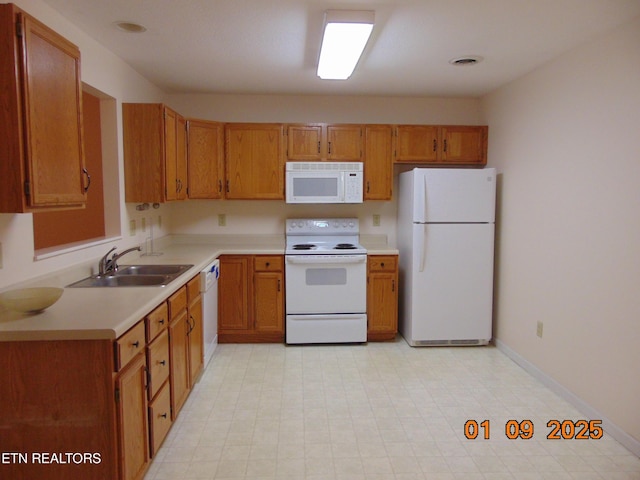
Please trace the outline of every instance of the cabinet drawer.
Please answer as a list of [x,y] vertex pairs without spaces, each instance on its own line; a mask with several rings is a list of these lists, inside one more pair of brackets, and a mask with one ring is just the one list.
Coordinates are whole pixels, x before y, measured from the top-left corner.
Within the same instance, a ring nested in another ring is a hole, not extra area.
[[147,350],[147,362],[150,373],[149,396],[150,401],[154,397],[162,385],[169,376],[170,369],[169,366],[169,348],[168,331],[165,329],[149,346]]
[[169,382],[165,382],[153,402],[150,403],[149,410],[150,427],[151,451],[152,458],[160,447],[168,432],[172,424],[171,415],[171,407]]
[[200,295],[200,286],[201,284],[200,279],[200,275],[198,275],[188,282],[186,287],[187,289],[187,300],[190,305],[196,298],[196,297]]
[[255,256],[254,265],[254,271],[283,271],[283,256]]
[[169,314],[169,318],[172,320],[186,308],[187,302],[187,290],[185,286],[172,295],[167,301]]
[[167,328],[168,324],[168,308],[166,303],[163,303],[145,317],[148,342],[149,341],[153,340],[162,330]]
[[398,259],[397,256],[392,256],[372,255],[368,257],[369,265],[369,270],[371,271],[392,272],[397,270],[397,263]]
[[131,359],[139,353],[144,351],[145,345],[145,326],[144,322],[140,321],[132,328],[116,340],[116,367],[118,371],[125,366]]

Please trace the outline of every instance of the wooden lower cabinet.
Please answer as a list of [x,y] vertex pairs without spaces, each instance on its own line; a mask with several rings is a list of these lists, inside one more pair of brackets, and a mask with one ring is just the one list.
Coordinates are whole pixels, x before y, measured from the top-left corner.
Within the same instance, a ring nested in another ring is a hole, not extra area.
[[284,342],[284,257],[280,255],[222,255],[220,261],[218,334],[220,343]]
[[119,460],[120,476],[121,480],[131,480],[143,478],[150,461],[148,426],[147,395],[147,368],[144,354],[140,352],[118,376],[115,381],[120,462]]
[[398,312],[398,257],[394,255],[369,255],[368,260],[367,291],[367,314],[368,326],[367,337],[368,341],[378,341],[393,340],[397,334]]
[[167,304],[169,307],[169,356],[171,360],[171,418],[175,420],[189,394],[189,325],[187,311],[187,287],[185,286],[169,297]]
[[[0,479],[29,480],[36,478],[59,480],[78,478],[89,480],[142,480],[153,457],[164,440],[203,366],[202,310],[198,274],[189,284],[193,293],[187,305],[187,284],[115,340],[0,341],[0,451],[26,453],[28,462],[0,463]],[[81,464],[74,463],[79,457],[63,462],[51,461],[51,455],[68,453],[84,455]],[[49,454],[49,461],[39,461],[31,454]]]

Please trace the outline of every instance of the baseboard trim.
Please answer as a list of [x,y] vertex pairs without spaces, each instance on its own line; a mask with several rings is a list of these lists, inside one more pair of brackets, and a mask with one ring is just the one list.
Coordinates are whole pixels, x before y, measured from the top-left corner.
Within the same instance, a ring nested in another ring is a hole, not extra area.
[[604,431],[635,455],[640,457],[640,442],[626,432],[600,412],[591,406],[554,379],[542,371],[532,363],[527,360],[498,339],[494,339],[495,344],[498,349],[518,365],[551,390],[567,401],[587,417],[591,419],[601,419]]

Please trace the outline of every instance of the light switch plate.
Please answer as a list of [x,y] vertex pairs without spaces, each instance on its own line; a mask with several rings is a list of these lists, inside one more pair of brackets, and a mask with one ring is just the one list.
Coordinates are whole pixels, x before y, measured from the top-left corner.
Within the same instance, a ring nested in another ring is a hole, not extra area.
[[373,214],[373,226],[378,227],[376,226],[380,226],[380,214]]
[[218,225],[221,226],[226,226],[226,214],[218,214]]

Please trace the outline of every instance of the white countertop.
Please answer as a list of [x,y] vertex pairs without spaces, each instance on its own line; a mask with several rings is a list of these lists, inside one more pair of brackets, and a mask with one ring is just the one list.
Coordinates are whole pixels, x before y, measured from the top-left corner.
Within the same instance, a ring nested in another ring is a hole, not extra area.
[[[158,256],[123,257],[122,265],[131,264],[190,264],[194,266],[164,287],[65,288],[60,300],[43,312],[31,315],[17,313],[0,308],[0,341],[116,339],[201,271],[203,267],[222,254],[284,254],[285,240],[283,235],[177,235],[169,237],[170,244],[157,249],[163,253]],[[90,275],[89,267],[85,266],[65,271],[20,284],[20,288],[39,286],[52,286],[63,287]],[[386,246],[386,237],[362,236],[361,241],[371,254],[397,254],[398,250]]]

